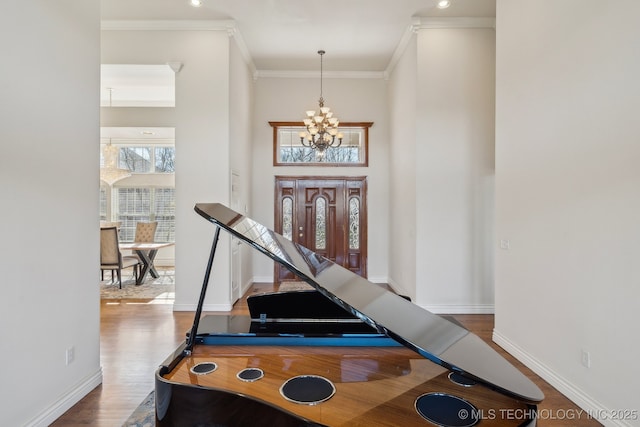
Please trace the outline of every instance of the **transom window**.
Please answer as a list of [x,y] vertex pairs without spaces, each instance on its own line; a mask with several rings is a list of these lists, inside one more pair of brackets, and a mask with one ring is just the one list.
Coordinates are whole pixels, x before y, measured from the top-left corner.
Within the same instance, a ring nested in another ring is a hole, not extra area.
[[[175,148],[172,146],[129,146],[118,143],[118,167],[129,170],[133,173],[175,173]],[[101,149],[100,167],[104,166],[104,158]]]
[[306,131],[305,125],[301,122],[268,122],[273,128],[273,166],[368,166],[368,129],[374,124],[370,122],[350,123],[341,123],[339,129],[343,136],[342,143],[337,147],[332,147],[327,149],[323,159],[319,160],[315,150],[302,144],[299,133]]

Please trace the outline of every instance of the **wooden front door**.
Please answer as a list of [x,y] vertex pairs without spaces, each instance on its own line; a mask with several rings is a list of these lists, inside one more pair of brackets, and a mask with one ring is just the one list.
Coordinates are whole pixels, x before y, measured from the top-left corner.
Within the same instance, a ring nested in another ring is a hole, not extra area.
[[[367,218],[366,201],[366,177],[284,177],[276,176],[275,224],[275,231],[289,239],[304,246],[361,276],[366,277]],[[276,265],[275,281],[299,280],[286,269]]]

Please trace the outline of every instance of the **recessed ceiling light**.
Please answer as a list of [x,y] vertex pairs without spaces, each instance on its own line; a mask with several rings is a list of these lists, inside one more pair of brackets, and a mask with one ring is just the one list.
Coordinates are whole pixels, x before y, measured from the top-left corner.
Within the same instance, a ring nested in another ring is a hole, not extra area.
[[441,9],[444,9],[449,7],[451,3],[450,0],[442,0],[438,1],[437,7]]
[[200,7],[202,4],[202,0],[190,0],[190,4],[194,7]]

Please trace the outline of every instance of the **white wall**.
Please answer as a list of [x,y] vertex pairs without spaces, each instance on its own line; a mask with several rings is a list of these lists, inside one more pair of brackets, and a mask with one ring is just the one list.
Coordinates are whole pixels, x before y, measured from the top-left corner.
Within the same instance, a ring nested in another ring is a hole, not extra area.
[[[369,131],[369,167],[273,167],[273,131],[268,121],[302,121],[306,110],[318,108],[320,79],[296,78],[260,78],[256,81],[253,138],[253,189],[252,216],[261,223],[273,228],[275,175],[288,175],[292,176],[309,175],[368,176],[368,276],[371,281],[388,282],[388,245],[389,241],[388,220],[389,187],[388,182],[388,109],[386,80],[374,78],[327,78],[325,74],[323,93],[325,102],[342,122],[375,122]],[[273,281],[273,262],[257,252],[254,257],[254,278],[258,281]]]
[[[0,247],[0,257],[3,285],[0,307],[0,341],[2,345],[0,364],[3,368],[3,378],[0,384],[0,410],[3,426],[48,425],[102,381],[99,352],[99,224],[98,210],[99,108],[99,2],[95,0],[36,0],[29,2],[2,2],[0,6],[0,46],[5,59],[2,68],[0,114],[2,121],[0,132],[2,151],[0,158],[0,184],[3,196],[0,229],[4,244]],[[66,349],[74,347],[74,361],[66,366]]]
[[[197,303],[215,228],[194,212],[193,207],[197,202],[216,202],[229,203],[230,162],[229,143],[230,132],[229,39],[226,31],[177,31],[143,30],[131,31],[115,30],[102,32],[102,62],[114,64],[161,64],[171,61],[183,62],[183,68],[176,76],[176,109],[121,108],[113,110],[109,116],[103,115],[103,125],[108,126],[176,126],[176,243],[175,247],[176,295],[174,310],[193,310]],[[206,310],[226,310],[231,308],[230,299],[229,240],[227,234],[222,232],[205,306]]]
[[416,303],[432,311],[443,313],[485,313],[493,311],[493,270],[492,261],[494,145],[495,31],[491,28],[446,28],[420,30],[417,37],[417,75],[416,185]]
[[417,38],[413,36],[391,74],[389,83],[390,137],[389,157],[390,169],[390,197],[388,226],[391,230],[389,244],[393,250],[389,252],[389,282],[395,291],[401,294],[410,296],[414,301],[416,296],[416,172],[418,164],[416,157],[417,127],[416,118],[417,96]]
[[[638,338],[640,210],[640,119],[640,68],[638,19],[640,3],[635,0],[596,1],[498,0],[497,23],[496,238],[510,240],[509,250],[496,249],[496,320],[494,338],[585,409],[640,410],[640,403],[634,379],[640,377],[640,342]],[[637,415],[622,422],[600,419],[604,425],[640,425]],[[591,368],[581,365],[582,350],[590,352]]]
[[[252,161],[251,146],[252,142],[251,135],[253,120],[253,93],[254,87],[253,78],[250,68],[234,39],[230,46],[230,155],[230,162],[231,170],[239,175],[239,193],[238,207],[233,207],[233,201],[228,205],[244,214],[248,213],[251,205]],[[241,245],[240,276],[241,293],[235,297],[243,296],[244,291],[251,285],[253,277],[252,262],[252,254],[254,250],[245,245]]]

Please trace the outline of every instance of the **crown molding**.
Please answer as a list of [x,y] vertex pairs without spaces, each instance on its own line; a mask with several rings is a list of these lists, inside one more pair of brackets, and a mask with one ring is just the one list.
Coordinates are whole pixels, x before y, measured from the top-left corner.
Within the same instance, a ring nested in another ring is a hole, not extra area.
[[105,20],[101,22],[101,30],[106,31],[225,31],[229,37],[234,39],[242,57],[249,68],[255,80],[256,68],[245,42],[240,33],[234,20]]
[[234,21],[233,27],[227,30],[229,37],[233,38],[240,53],[245,62],[249,68],[249,69],[254,81],[257,79],[256,74],[257,70],[250,53],[248,48]]
[[418,30],[421,24],[421,18],[413,17],[411,24],[407,27],[396,48],[387,67],[384,72],[385,76],[385,79],[388,79],[399,60],[404,53],[410,41],[413,36]]
[[384,72],[386,80],[388,79],[399,60],[404,53],[412,37],[421,30],[428,29],[465,28],[490,28],[495,29],[495,18],[489,17],[444,17],[440,18],[426,17],[413,17],[410,25],[408,26],[396,48],[388,65]]
[[[257,70],[255,74],[255,78],[311,78],[315,79],[320,77],[320,71],[297,71],[275,70]],[[323,71],[323,78],[352,79],[380,79],[385,78],[384,72],[380,71]]]
[[[107,20],[101,22],[101,30],[108,31],[226,31],[229,37],[233,38],[255,81],[259,78],[319,78],[319,71],[257,70],[247,46],[234,20]],[[324,72],[323,77],[330,78],[353,79],[382,79],[387,80],[400,59],[414,34],[426,29],[465,28],[495,28],[495,18],[489,17],[451,17],[447,18],[419,17],[413,17],[411,23],[405,31],[395,50],[389,63],[384,71],[344,71]]]

